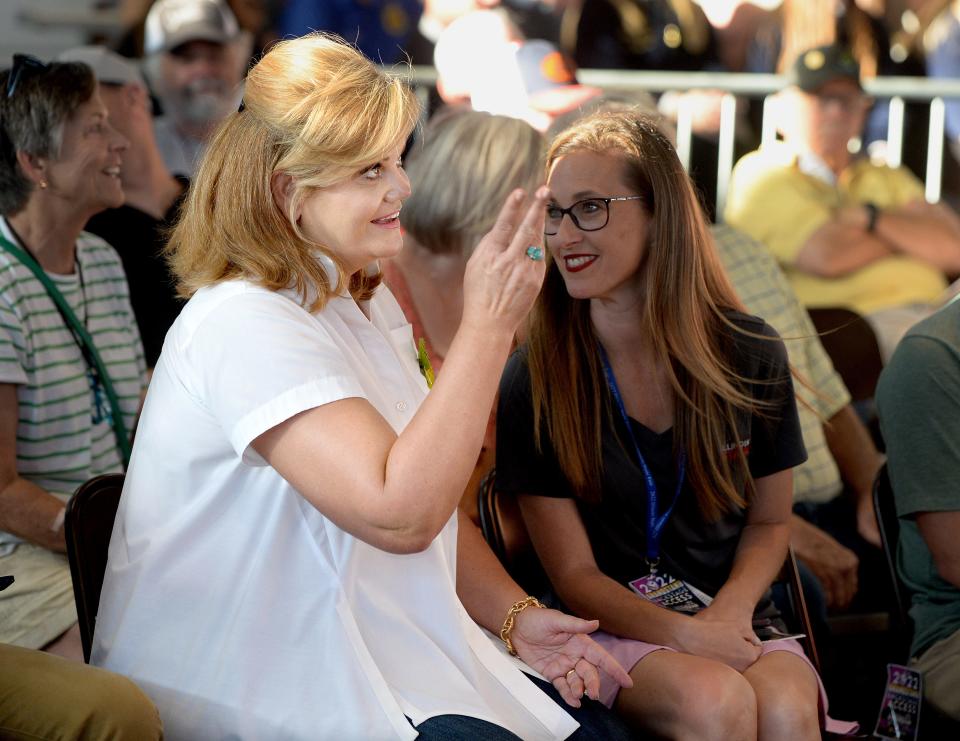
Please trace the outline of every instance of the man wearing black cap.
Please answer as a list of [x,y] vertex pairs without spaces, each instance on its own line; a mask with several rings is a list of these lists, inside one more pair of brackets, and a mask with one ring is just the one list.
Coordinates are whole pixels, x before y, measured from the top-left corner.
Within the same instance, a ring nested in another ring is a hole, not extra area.
[[947,276],[960,275],[960,219],[944,205],[926,203],[922,183],[905,168],[892,168],[858,156],[860,136],[870,103],[861,86],[858,66],[848,51],[838,46],[821,46],[800,54],[788,73],[789,86],[778,97],[783,142],[765,147],[744,157],[733,171],[725,215],[726,221],[764,243],[781,262],[800,300],[809,307],[841,306],[853,309],[869,319],[887,358],[903,333],[942,300]]
[[240,99],[239,87],[249,57],[250,37],[240,30],[236,17],[223,0],[155,0],[147,16],[144,29],[145,68],[165,114],[156,121],[157,142],[168,168],[175,174],[192,177],[207,138],[223,117],[237,106]]

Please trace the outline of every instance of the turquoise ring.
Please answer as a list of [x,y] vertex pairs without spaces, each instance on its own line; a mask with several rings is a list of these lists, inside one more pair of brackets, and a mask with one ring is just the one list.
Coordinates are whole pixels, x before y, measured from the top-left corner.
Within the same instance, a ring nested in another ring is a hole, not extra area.
[[534,261],[542,261],[544,258],[544,252],[542,248],[536,245],[528,246],[525,253],[528,258]]

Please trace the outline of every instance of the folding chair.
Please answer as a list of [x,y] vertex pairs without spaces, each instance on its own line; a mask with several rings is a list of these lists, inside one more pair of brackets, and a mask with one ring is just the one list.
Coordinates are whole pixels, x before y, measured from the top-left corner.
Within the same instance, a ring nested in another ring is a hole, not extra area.
[[124,474],[103,474],[87,481],[78,488],[67,504],[64,524],[68,557],[73,585],[84,657],[85,661],[89,661],[101,590],[104,577],[110,539],[124,481]]
[[481,482],[478,493],[478,509],[480,529],[491,549],[514,580],[529,594],[536,596],[544,595],[549,588],[549,580],[531,543],[516,500],[511,497],[500,497],[495,486],[496,469],[492,468]]
[[[896,555],[900,529],[900,524],[895,505],[895,500],[886,462],[878,472],[873,489],[873,503],[893,592],[894,602],[893,621],[898,644],[896,648],[902,662],[906,663],[910,655],[910,646],[913,627],[909,612],[909,595],[896,567]],[[934,707],[924,701],[921,711],[920,738],[934,740],[960,737],[960,723],[943,715]]]
[[887,465],[885,462],[878,472],[873,487],[873,504],[892,587],[894,609],[891,616],[896,625],[893,626],[898,634],[906,634],[908,640],[912,629],[908,612],[909,608],[905,588],[898,573],[896,563],[896,551],[899,538],[900,524],[897,513]]
[[873,398],[879,376],[883,368],[883,361],[875,333],[867,321],[860,315],[848,309],[837,307],[833,308],[809,308],[808,312],[825,350],[848,389],[854,402],[862,402]]

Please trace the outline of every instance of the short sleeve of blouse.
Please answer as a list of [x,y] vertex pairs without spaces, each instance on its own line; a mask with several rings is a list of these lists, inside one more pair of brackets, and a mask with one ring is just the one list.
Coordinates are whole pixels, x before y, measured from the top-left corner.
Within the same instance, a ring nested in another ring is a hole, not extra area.
[[749,465],[753,478],[761,478],[803,463],[807,457],[800,426],[790,368],[785,347],[775,330],[757,319],[757,326],[748,326],[744,328],[760,336],[739,335],[738,340],[742,371],[752,386],[752,395],[759,402],[751,417]]
[[496,445],[496,473],[497,488],[502,493],[515,496],[523,494],[567,498],[573,498],[574,494],[561,472],[553,450],[544,431],[541,435],[541,450],[537,449],[534,436],[532,403],[529,374],[525,349],[521,348],[510,357],[501,380],[497,412]]
[[346,353],[323,322],[322,313],[316,317],[282,294],[252,288],[223,300],[202,317],[184,346],[180,373],[188,390],[222,427],[236,453],[250,465],[266,465],[264,461],[250,445],[259,435],[303,411],[348,397],[365,397],[362,387],[348,360]]

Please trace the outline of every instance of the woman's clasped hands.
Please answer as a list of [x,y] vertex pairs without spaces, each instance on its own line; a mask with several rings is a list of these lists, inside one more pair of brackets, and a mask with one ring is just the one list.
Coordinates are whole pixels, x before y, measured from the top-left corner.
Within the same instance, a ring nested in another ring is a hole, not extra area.
[[752,614],[749,610],[727,609],[714,603],[686,621],[686,629],[681,641],[683,650],[688,653],[722,662],[741,672],[758,660],[761,654],[761,642],[753,630],[752,621]]

